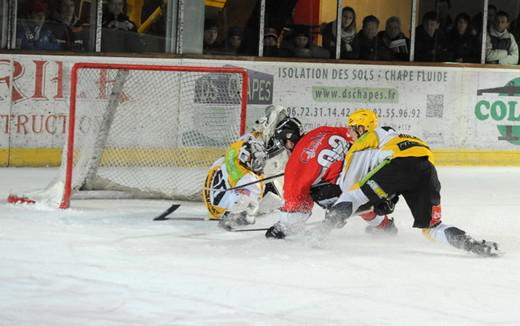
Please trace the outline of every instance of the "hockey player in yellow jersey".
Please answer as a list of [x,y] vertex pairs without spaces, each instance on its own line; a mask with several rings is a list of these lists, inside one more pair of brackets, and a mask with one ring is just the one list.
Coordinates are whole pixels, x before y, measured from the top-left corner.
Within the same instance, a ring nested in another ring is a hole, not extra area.
[[322,238],[333,229],[344,226],[347,219],[362,207],[370,206],[393,205],[392,199],[400,195],[404,198],[414,218],[413,227],[421,229],[423,234],[429,239],[449,244],[453,247],[484,256],[496,255],[499,246],[495,242],[476,241],[459,228],[441,222],[440,182],[438,178],[432,151],[426,142],[412,135],[400,134],[390,127],[377,127],[377,117],[372,110],[362,109],[353,112],[347,119],[347,125],[351,132],[354,142],[345,157],[343,174],[340,181],[342,193],[334,205],[327,213],[323,224],[317,227],[314,232],[315,237]]
[[[255,222],[255,216],[259,208],[259,203],[264,191],[264,184],[261,180],[262,173],[266,160],[266,154],[263,142],[250,134],[246,134],[229,146],[224,156],[215,161],[208,172],[203,191],[203,199],[208,211],[209,219],[220,219],[220,226],[228,228],[234,225],[245,224],[251,224]],[[239,187],[249,183],[253,183],[250,186]],[[240,187],[235,190],[230,188]]]

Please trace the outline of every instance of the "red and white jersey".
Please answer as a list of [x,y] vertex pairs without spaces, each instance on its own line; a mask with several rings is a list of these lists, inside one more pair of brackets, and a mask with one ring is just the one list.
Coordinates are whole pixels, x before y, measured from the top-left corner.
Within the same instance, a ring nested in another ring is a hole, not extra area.
[[281,210],[287,212],[310,212],[314,204],[310,192],[311,187],[316,184],[323,182],[336,183],[343,166],[343,161],[352,141],[347,128],[323,126],[312,130],[306,134],[299,140],[290,156],[285,168],[284,181],[284,205]]

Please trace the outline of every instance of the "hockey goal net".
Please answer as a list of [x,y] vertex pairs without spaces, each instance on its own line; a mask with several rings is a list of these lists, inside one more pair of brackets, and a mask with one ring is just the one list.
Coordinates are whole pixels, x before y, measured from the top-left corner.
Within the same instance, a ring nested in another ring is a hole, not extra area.
[[69,207],[71,196],[82,193],[99,198],[126,197],[139,198],[168,198],[190,200],[198,200],[207,171],[216,158],[222,155],[229,144],[246,131],[247,71],[238,68],[78,63],[71,69],[70,105],[66,143],[63,151],[59,177],[46,189],[21,196],[11,195],[8,201],[43,202],[63,208]]

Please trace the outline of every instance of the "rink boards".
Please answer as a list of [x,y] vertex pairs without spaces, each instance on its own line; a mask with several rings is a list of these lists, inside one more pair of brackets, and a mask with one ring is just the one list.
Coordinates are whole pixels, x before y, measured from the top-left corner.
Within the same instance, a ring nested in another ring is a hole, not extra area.
[[[3,55],[0,59],[0,166],[53,166],[59,164],[61,149],[64,143],[67,127],[70,69],[74,63],[87,61],[119,63],[123,62],[174,65],[241,67],[249,71],[249,91],[247,116],[248,130],[268,104],[280,104],[288,107],[291,114],[302,121],[307,130],[322,125],[343,125],[348,114],[358,108],[367,107],[376,111],[382,125],[389,125],[404,133],[415,135],[426,140],[435,152],[438,165],[520,165],[520,108],[518,104],[520,71],[503,67],[453,66],[447,65],[423,66],[401,63],[397,65],[337,63],[248,61],[228,60],[87,57],[26,55]],[[152,87],[162,87],[160,82]]]

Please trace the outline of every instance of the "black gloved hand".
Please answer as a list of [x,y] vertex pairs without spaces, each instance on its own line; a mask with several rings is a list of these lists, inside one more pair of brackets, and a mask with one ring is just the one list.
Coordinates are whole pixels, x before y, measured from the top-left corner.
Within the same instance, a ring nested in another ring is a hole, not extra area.
[[381,216],[390,214],[394,211],[395,207],[395,204],[398,202],[399,196],[395,195],[390,199],[386,199],[379,203],[374,206],[374,211],[376,214]]
[[326,183],[321,183],[315,185],[311,187],[310,192],[312,199],[316,203],[321,207],[325,209],[329,209],[337,200],[337,199],[341,194],[341,190],[339,186],[334,184]]
[[271,227],[267,230],[265,234],[266,238],[283,239],[287,236],[286,235],[282,229],[280,223],[277,223]]

